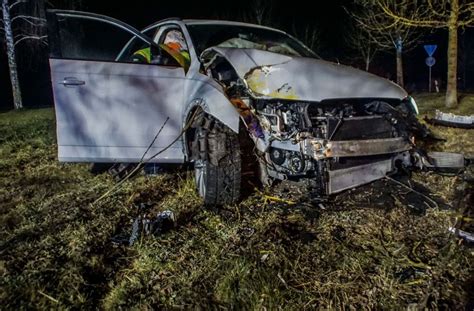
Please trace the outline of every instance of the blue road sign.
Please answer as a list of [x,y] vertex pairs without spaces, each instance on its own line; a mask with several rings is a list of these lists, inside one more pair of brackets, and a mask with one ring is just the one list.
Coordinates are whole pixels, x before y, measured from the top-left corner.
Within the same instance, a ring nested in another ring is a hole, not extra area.
[[425,62],[427,66],[431,67],[435,65],[436,61],[435,58],[430,56],[431,57],[426,58]]
[[424,45],[424,48],[427,53],[429,57],[433,56],[433,55],[435,52],[437,48],[437,45]]

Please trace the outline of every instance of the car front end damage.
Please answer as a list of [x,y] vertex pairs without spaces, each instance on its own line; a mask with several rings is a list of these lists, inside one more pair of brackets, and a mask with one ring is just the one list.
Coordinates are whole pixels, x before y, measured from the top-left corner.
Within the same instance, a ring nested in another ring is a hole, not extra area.
[[364,184],[381,178],[400,169],[405,169],[421,163],[415,163],[421,158],[415,154],[414,142],[416,135],[425,135],[424,129],[412,115],[410,100],[393,101],[377,99],[333,100],[318,103],[248,98],[244,100],[240,98],[233,100],[242,112],[251,138],[255,143],[263,174],[262,179],[293,179],[312,178],[321,194],[332,194]]
[[[415,140],[431,136],[426,127],[419,123],[416,117],[418,109],[413,99],[392,83],[365,73],[359,77],[353,68],[347,70],[352,77],[348,81],[343,68],[331,68],[334,64],[320,62],[312,73],[315,80],[326,79],[323,88],[311,84],[311,77],[305,76],[302,81],[289,74],[303,64],[292,59],[271,65],[248,67],[250,62],[237,51],[222,49],[207,55],[206,72],[222,84],[233,105],[237,108],[255,146],[254,150],[260,163],[260,179],[265,184],[270,184],[272,180],[299,179],[311,180],[315,189],[321,194],[331,195],[382,178],[397,171],[423,167],[424,153],[417,150]],[[266,51],[244,51],[253,62]],[[297,87],[306,82],[309,92]],[[354,97],[349,97],[348,85],[353,89]],[[303,65],[311,67],[311,61]],[[368,84],[364,77],[372,79]],[[302,74],[294,71],[294,76]],[[388,87],[380,91],[384,84]]]

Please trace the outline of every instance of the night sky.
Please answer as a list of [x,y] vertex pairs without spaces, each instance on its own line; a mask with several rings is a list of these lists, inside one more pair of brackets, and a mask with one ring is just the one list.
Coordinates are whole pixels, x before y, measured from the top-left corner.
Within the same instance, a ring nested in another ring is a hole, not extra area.
[[[252,0],[236,1],[223,1],[209,0],[176,2],[135,0],[132,6],[125,7],[123,3],[113,3],[107,4],[96,1],[84,1],[83,10],[111,16],[121,20],[139,29],[158,20],[170,17],[207,19],[239,19],[247,12],[252,5]],[[321,39],[330,50],[327,54],[338,54],[345,29],[349,23],[349,19],[343,7],[350,9],[352,1],[347,0],[313,1],[314,9],[308,9],[308,1],[298,0],[289,1],[273,0],[271,8],[271,26],[291,32],[294,24],[300,30],[309,24],[316,25],[321,31],[322,35]]]
[[[352,0],[313,1],[314,9],[310,9],[307,1],[297,0],[287,1],[277,0],[272,2],[271,19],[271,26],[293,33],[294,28],[300,31],[308,25],[313,25],[319,29],[321,33],[320,44],[316,51],[325,59],[355,66],[363,67],[362,63],[357,61],[353,54],[344,43],[344,38],[353,25],[344,8],[351,10]],[[251,0],[239,1],[221,1],[211,0],[189,1],[154,1],[136,0],[127,2],[117,1],[111,1],[83,0],[80,9],[113,17],[123,21],[139,29],[161,19],[169,17],[217,19],[240,20],[252,4]],[[422,46],[427,43],[440,45],[435,56],[439,62],[433,69],[433,76],[444,80],[446,64],[445,60],[447,31],[438,31],[420,40],[419,45],[411,52],[404,55],[406,83],[406,87],[418,90],[422,89],[427,76],[427,68],[424,64],[425,53]],[[37,58],[33,60],[33,64],[23,65],[25,57],[19,56],[20,76],[26,106],[34,107],[51,105],[52,100],[49,88],[49,77],[47,61],[47,50],[43,49],[37,53]],[[0,61],[0,109],[11,108],[11,98],[5,54],[2,46]],[[393,78],[395,74],[395,60],[392,53],[380,53],[374,63],[371,71],[385,77]],[[474,41],[474,28],[460,32],[460,45]],[[460,73],[462,79],[465,74],[467,83],[466,87],[474,88],[474,72],[470,71]],[[56,8],[64,8],[61,4],[66,0],[52,0]],[[27,49],[28,45],[23,45],[22,49]],[[27,55],[26,50],[19,53]],[[460,83],[460,87],[464,88],[464,83]]]

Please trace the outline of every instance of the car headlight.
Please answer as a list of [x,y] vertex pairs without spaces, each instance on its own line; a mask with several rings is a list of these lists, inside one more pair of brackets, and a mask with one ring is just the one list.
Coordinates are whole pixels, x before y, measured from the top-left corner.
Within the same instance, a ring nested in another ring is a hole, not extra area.
[[406,99],[408,99],[409,107],[411,108],[415,115],[418,115],[419,114],[419,110],[417,105],[416,102],[413,97],[410,96]]

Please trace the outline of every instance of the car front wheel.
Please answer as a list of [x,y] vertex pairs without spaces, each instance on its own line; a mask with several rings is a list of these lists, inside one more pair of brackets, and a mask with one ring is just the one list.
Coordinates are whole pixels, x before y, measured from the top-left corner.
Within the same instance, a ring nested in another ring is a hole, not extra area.
[[192,157],[194,161],[195,178],[197,190],[207,205],[221,205],[236,203],[240,198],[241,178],[241,156],[238,135],[221,123],[210,116],[202,113],[196,116],[196,120],[193,125]]

